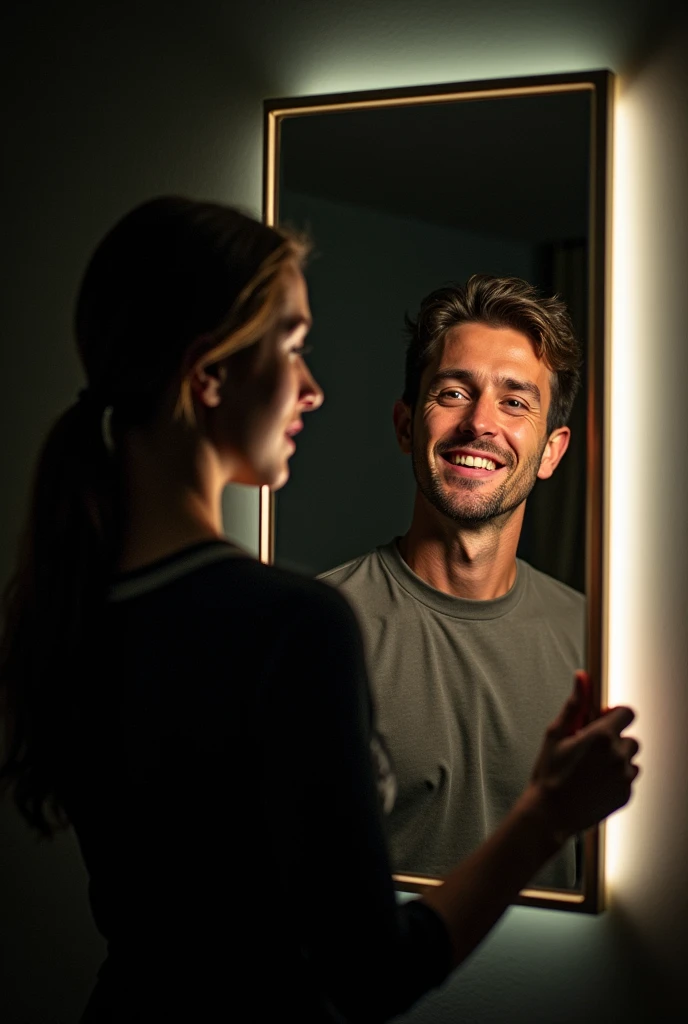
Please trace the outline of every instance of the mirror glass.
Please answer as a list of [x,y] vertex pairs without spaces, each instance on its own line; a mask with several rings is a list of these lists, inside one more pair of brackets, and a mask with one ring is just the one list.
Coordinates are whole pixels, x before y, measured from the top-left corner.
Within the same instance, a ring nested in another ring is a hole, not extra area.
[[[350,597],[362,623],[380,730],[398,776],[399,793],[388,821],[393,863],[401,887],[413,888],[443,874],[487,835],[525,784],[544,729],[570,688],[573,667],[583,667],[588,646],[585,590],[596,577],[589,564],[591,491],[586,468],[586,430],[592,409],[590,359],[602,296],[592,285],[599,246],[594,157],[597,80],[542,83],[535,79],[522,87],[449,87],[433,96],[425,91],[267,102],[267,220],[307,232],[314,246],[306,272],[314,321],[308,362],[325,393],[324,404],[298,437],[288,484],[269,500],[274,514],[274,559],[277,565],[314,576],[353,562],[326,579]],[[529,496],[517,546],[518,568],[511,591],[491,602],[457,600],[431,586],[408,567],[397,544],[411,524],[417,487],[411,457],[399,450],[392,411],[403,391],[407,316],[415,319],[424,296],[449,284],[464,284],[472,274],[518,277],[565,302],[583,353],[582,384],[569,419],[570,446],[550,479],[538,480]],[[594,844],[581,838],[542,870],[523,900],[585,903],[585,875],[594,869]]]

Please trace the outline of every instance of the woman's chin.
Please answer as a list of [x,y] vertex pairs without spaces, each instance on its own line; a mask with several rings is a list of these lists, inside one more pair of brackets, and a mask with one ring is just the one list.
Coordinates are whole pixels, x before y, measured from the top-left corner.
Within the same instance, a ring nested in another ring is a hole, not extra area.
[[273,491],[278,490],[286,484],[290,475],[288,462],[285,458],[282,462],[266,466],[246,466],[242,472],[237,472],[228,478],[227,483],[240,484],[252,487],[267,487]]
[[267,484],[272,491],[276,491],[282,488],[288,481],[290,474],[288,462],[286,460],[285,463],[271,475],[272,479]]

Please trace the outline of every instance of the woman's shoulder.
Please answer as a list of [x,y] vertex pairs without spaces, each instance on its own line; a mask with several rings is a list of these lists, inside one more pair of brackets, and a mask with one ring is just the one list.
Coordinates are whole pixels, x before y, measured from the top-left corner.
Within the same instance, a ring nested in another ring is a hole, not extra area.
[[190,606],[222,614],[239,610],[261,616],[267,621],[276,617],[280,621],[297,619],[314,624],[336,620],[342,624],[353,621],[353,614],[345,598],[335,589],[317,580],[277,566],[263,564],[247,552],[232,545],[218,543],[199,545],[113,580],[108,595],[108,604],[113,608],[149,614],[156,609],[170,611]]
[[289,618],[306,615],[309,622],[333,619],[356,622],[350,605],[340,592],[320,581],[277,566],[263,564],[254,559],[238,559],[232,562],[225,562],[219,571],[213,584],[226,598],[228,584],[240,589],[244,605],[251,603],[266,611],[279,609],[289,614]]

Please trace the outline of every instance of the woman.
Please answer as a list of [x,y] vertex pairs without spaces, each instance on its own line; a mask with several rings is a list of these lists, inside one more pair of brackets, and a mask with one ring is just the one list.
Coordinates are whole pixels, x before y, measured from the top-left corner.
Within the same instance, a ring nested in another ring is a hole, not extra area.
[[235,1015],[239,1021],[277,1021],[289,1012],[301,1022],[382,1021],[402,1011],[466,957],[536,871],[571,834],[587,828],[629,800],[637,742],[620,736],[634,715],[619,707],[577,732],[577,721],[585,712],[584,676],[546,736],[531,784],[498,832],[427,897],[397,909],[383,835],[379,794],[371,765],[372,717],[359,631],[346,600],[325,585],[261,564],[223,538],[220,495],[228,481],[280,488],[305,414],[320,406],[323,395],[304,362],[304,341],[310,322],[301,242],[221,206],[165,197],[145,204],[124,218],[98,247],[84,278],[77,307],[76,335],[88,385],[50,433],[40,459],[31,511],[16,573],[6,595],[0,674],[6,708],[8,752],[2,773],[27,821],[45,835],[70,822],[76,831],[90,878],[90,897],[96,924],[108,941],[108,955],[83,1021],[143,1021]]

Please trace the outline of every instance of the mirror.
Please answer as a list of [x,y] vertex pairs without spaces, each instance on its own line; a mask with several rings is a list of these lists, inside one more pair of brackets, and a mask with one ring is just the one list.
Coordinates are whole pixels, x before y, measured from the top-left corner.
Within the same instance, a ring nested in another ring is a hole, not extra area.
[[[340,586],[361,619],[381,734],[398,774],[398,801],[388,818],[393,865],[399,889],[422,892],[487,835],[525,784],[545,726],[563,701],[580,658],[592,674],[596,709],[604,699],[602,598],[604,555],[604,383],[608,146],[612,75],[598,72],[266,102],[265,220],[308,232],[315,246],[306,272],[314,321],[310,365],[325,394],[325,404],[300,436],[287,486],[275,495],[261,491],[260,558]],[[520,278],[565,302],[583,353],[582,384],[569,418],[570,446],[550,479],[538,480],[527,499],[517,548],[518,568],[511,590],[492,601],[468,601],[443,592],[410,568],[397,545],[413,520],[416,485],[410,456],[401,452],[391,416],[404,388],[405,315],[414,319],[426,294],[476,274]],[[520,896],[522,903],[597,912],[602,907],[601,830],[593,830],[562,851]],[[510,621],[517,603],[525,618]]]

